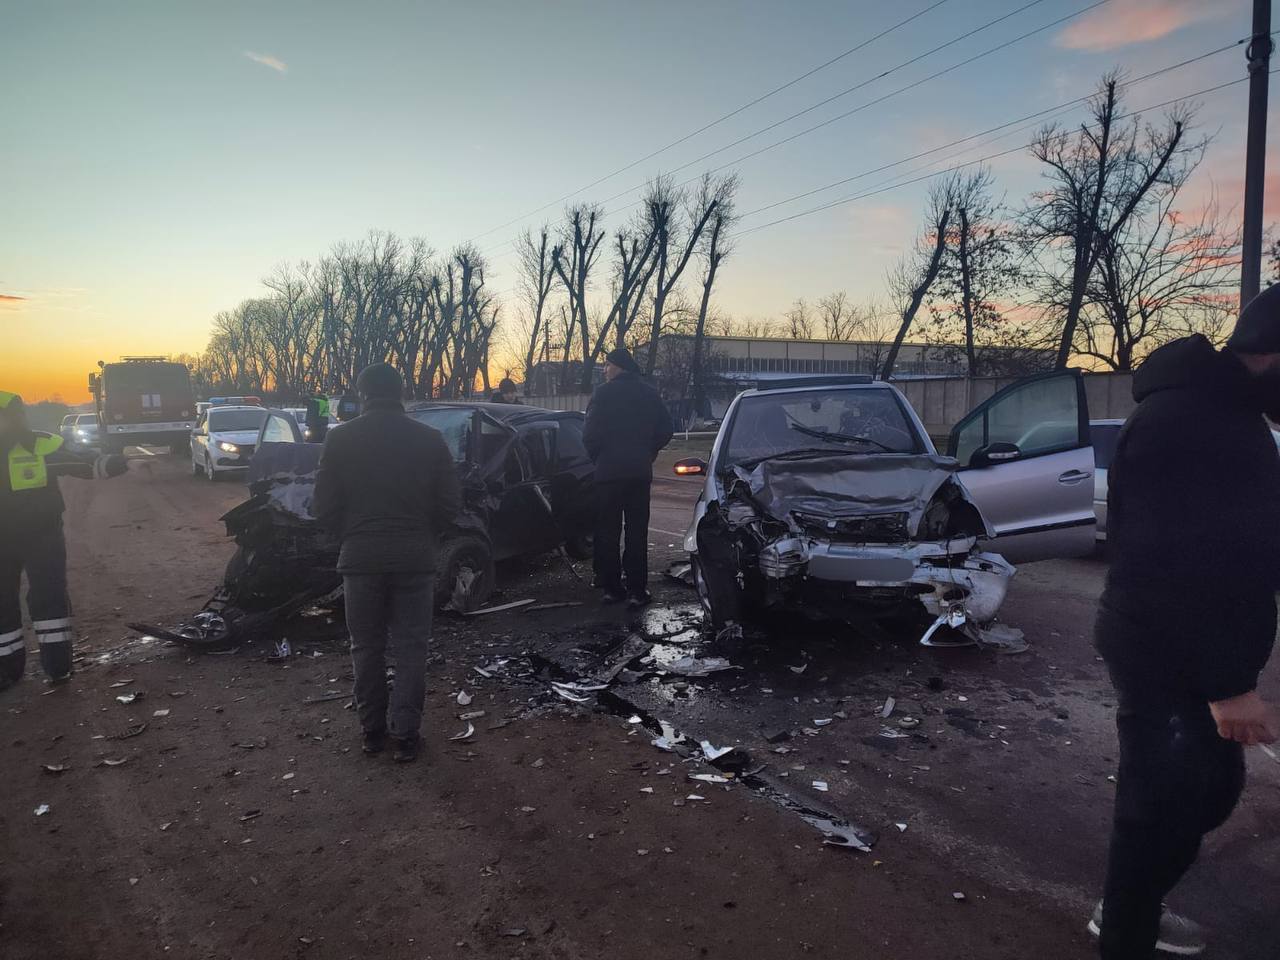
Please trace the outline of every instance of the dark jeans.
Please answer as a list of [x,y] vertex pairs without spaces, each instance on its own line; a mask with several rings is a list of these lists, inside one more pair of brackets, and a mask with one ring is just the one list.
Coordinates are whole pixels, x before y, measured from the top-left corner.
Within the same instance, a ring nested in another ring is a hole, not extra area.
[[1128,688],[1117,682],[1120,704],[1116,719],[1121,753],[1104,899],[1101,947],[1103,960],[1146,960],[1153,956],[1164,899],[1195,861],[1204,835],[1226,822],[1242,793],[1245,775],[1243,747],[1219,736],[1207,704],[1201,700],[1154,700],[1149,685]]
[[[594,541],[594,564],[596,585],[607,590],[622,591],[625,574],[625,589],[629,594],[640,595],[647,589],[648,571],[647,541],[650,511],[650,478],[600,482],[596,484],[598,510]],[[619,563],[619,542],[625,535],[625,542]]]
[[[361,727],[366,732],[388,731],[394,738],[418,737],[425,693],[425,665],[433,614],[434,574],[413,573],[349,574],[344,575],[344,596],[355,678],[355,700]],[[389,696],[386,675],[387,647],[395,658],[395,682]]]
[[65,543],[61,523],[57,523],[25,536],[4,534],[0,547],[0,687],[20,679],[26,666],[19,593],[22,573],[25,569],[28,584],[27,603],[45,674],[52,679],[59,679],[71,674],[72,664],[70,608],[67,590]]

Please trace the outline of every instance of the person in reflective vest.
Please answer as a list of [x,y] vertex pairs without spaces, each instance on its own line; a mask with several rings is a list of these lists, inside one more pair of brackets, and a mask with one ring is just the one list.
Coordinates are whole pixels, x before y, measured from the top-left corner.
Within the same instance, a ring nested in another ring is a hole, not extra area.
[[26,652],[19,593],[24,570],[28,581],[28,608],[44,672],[51,681],[65,680],[72,672],[71,626],[62,520],[64,505],[57,481],[61,475],[88,478],[119,475],[127,470],[126,460],[120,455],[100,456],[83,448],[66,448],[61,437],[30,429],[22,399],[13,393],[0,390],[0,690],[22,678]]

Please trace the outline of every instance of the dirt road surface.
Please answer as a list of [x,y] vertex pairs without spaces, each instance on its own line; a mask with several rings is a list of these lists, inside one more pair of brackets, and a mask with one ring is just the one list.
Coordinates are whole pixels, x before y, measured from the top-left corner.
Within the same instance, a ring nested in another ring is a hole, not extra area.
[[[705,652],[689,631],[691,594],[677,584],[658,581],[659,606],[643,618],[605,607],[555,557],[504,567],[501,599],[582,602],[582,606],[440,621],[431,668],[423,762],[403,768],[359,753],[340,623],[292,624],[294,657],[272,662],[270,643],[211,657],[135,638],[125,621],[175,622],[205,601],[232,550],[216,518],[245,495],[240,483],[192,479],[183,460],[141,459],[125,477],[95,484],[64,481],[80,665],[70,684],[50,690],[35,673],[0,697],[0,955],[9,960],[64,958],[730,958],[1081,958],[1093,955],[1084,924],[1101,876],[1115,752],[1108,684],[1088,642],[1103,566],[1097,560],[1029,566],[1020,572],[1005,613],[1033,643],[1024,655],[919,648],[914,637],[856,637],[848,628],[800,629],[746,649],[734,670],[686,682],[652,675],[613,687],[612,712],[561,702],[549,693],[548,670],[600,660],[635,628],[657,642],[655,656]],[[1246,800],[1231,823],[1207,842],[1202,861],[1173,902],[1215,927],[1214,959],[1280,956],[1274,893],[1280,883],[1280,765],[1254,754]],[[748,750],[770,790],[687,779],[716,770],[653,747],[652,720],[664,719],[692,737]],[[677,556],[697,484],[655,484],[653,568]],[[822,835],[770,795],[836,812],[879,836],[870,854],[822,845]],[[882,737],[903,714],[923,721],[910,737]],[[484,710],[468,740],[459,714]],[[878,715],[890,695],[897,705],[887,721]]]

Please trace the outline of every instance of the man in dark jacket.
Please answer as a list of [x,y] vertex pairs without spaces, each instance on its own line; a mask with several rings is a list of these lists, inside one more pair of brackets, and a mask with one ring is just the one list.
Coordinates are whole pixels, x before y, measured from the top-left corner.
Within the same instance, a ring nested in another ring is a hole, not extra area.
[[1275,741],[1277,719],[1256,691],[1259,674],[1269,657],[1276,630],[1275,592],[1280,583],[1280,457],[1263,415],[1280,420],[1280,287],[1271,287],[1247,306],[1225,350],[1217,352],[1204,337],[1194,336],[1165,345],[1151,354],[1134,375],[1135,410],[1120,434],[1109,472],[1108,544],[1111,561],[1096,630],[1097,645],[1109,667],[1118,695],[1119,772],[1105,894],[1090,923],[1107,960],[1147,960],[1157,947],[1189,956],[1205,946],[1199,926],[1162,909],[1163,899],[1195,861],[1203,836],[1226,821],[1238,800],[1244,784],[1243,746]]
[[[605,383],[596,389],[587,412],[583,438],[588,453],[595,464],[595,486],[598,498],[598,514],[594,543],[596,585],[604,590],[605,603],[627,602],[635,608],[649,602],[647,545],[653,460],[671,440],[673,429],[670,415],[656,391],[642,380],[638,364],[627,350],[619,347],[606,355]],[[625,526],[625,546],[619,563],[619,542]]]
[[26,653],[19,593],[22,574],[26,573],[28,584],[28,606],[45,676],[53,683],[67,679],[72,672],[71,615],[67,586],[66,553],[62,521],[64,503],[57,480],[64,475],[85,478],[120,475],[128,466],[122,455],[101,456],[85,448],[68,447],[61,437],[30,429],[21,396],[0,390],[0,690],[23,678]]
[[[399,373],[388,364],[374,364],[361,372],[356,386],[364,405],[360,417],[329,429],[321,456],[315,487],[314,513],[341,541],[338,570],[343,574],[347,625],[352,643],[356,703],[366,754],[382,752],[389,732],[397,762],[416,759],[425,689],[425,662],[432,621],[437,540],[452,524],[460,505],[459,483],[451,453],[439,432],[406,416],[401,401],[403,386]],[[396,675],[392,694],[387,692],[386,659],[388,644],[395,657]]]
[[490,397],[490,402],[504,404],[521,405],[516,384],[509,378],[503,378],[500,382],[496,390],[493,391]]

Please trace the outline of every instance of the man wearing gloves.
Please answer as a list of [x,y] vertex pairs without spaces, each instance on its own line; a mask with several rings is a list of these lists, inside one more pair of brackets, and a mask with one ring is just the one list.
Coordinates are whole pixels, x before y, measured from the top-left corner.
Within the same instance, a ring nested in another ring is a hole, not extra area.
[[1227,821],[1244,787],[1244,746],[1274,742],[1278,731],[1276,716],[1255,690],[1276,633],[1275,591],[1280,584],[1280,456],[1263,414],[1280,422],[1280,286],[1271,286],[1245,308],[1224,350],[1218,351],[1201,335],[1174,341],[1154,351],[1133,376],[1137,407],[1120,434],[1109,473],[1108,545],[1111,561],[1096,630],[1096,642],[1110,670],[1118,695],[1119,772],[1104,900],[1089,923],[1107,960],[1148,960],[1157,949],[1184,955],[1201,953],[1206,944],[1199,926],[1162,908],[1164,898],[1195,861],[1203,836]]
[[90,451],[66,446],[62,437],[30,429],[21,396],[0,390],[0,690],[20,680],[24,674],[26,651],[19,592],[24,570],[28,581],[28,607],[45,677],[56,683],[67,679],[72,672],[71,615],[67,588],[66,553],[62,522],[64,503],[57,483],[60,476],[88,478],[119,475],[128,469],[123,456],[102,456]]

